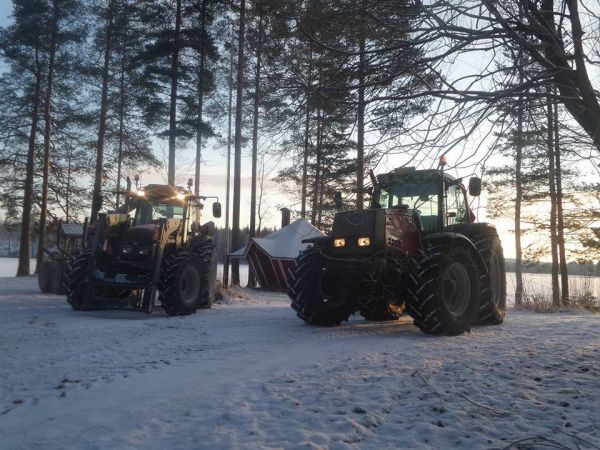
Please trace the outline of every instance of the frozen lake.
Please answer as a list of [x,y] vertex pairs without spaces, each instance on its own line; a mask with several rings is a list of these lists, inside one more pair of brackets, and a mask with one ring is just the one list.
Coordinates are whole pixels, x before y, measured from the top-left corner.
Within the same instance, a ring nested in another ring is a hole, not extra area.
[[[548,274],[540,274],[524,273],[524,287],[527,292],[534,292],[550,298],[551,294],[551,276]],[[576,294],[585,289],[589,289],[595,297],[600,297],[600,277],[570,276],[571,294]],[[15,275],[18,261],[16,258],[8,258],[0,257],[0,277],[11,277]],[[515,273],[507,273],[507,287],[508,301],[509,305],[513,303],[514,299],[515,277]],[[240,281],[241,286],[246,286],[248,275],[248,264],[240,264]],[[221,263],[218,270],[218,279],[222,281],[223,267]],[[35,269],[35,259],[31,259],[31,270]]]
[[[0,257],[0,277],[11,277],[15,276],[17,268],[18,262],[18,258],[12,258]],[[248,264],[240,264],[240,283],[243,287],[247,284],[248,274]],[[218,270],[218,279],[222,281],[223,270],[223,266],[224,265],[220,264]],[[36,263],[36,259],[31,259],[30,266],[31,272],[33,272],[35,268]],[[230,280],[231,278],[231,271],[230,273]]]

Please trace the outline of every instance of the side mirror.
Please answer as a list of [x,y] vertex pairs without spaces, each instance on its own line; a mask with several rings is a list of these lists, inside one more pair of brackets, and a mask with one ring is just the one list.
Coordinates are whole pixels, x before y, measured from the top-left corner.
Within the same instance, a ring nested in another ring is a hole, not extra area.
[[222,217],[221,216],[221,204],[218,202],[214,202],[212,207],[213,211],[213,217],[218,218]]
[[476,177],[472,177],[469,181],[469,185],[468,187],[469,193],[470,195],[475,197],[480,195],[481,193],[482,186],[482,182],[480,178]]
[[334,194],[334,203],[336,207],[336,208],[341,209],[342,207],[342,196],[340,191],[335,191]]
[[200,225],[196,222],[192,222],[190,226],[190,228],[191,232],[195,233],[199,231]]

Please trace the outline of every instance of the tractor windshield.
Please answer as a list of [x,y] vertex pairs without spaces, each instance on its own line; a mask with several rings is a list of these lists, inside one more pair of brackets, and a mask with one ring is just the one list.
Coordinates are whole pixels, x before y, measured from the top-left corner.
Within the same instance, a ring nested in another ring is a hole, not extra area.
[[420,212],[422,222],[425,231],[432,231],[437,227],[439,216],[439,191],[440,187],[438,183],[416,183],[414,184],[397,184],[381,190],[379,198],[379,204],[384,208],[389,208],[400,205],[406,205],[410,208]]
[[184,214],[184,208],[180,203],[170,202],[149,202],[141,199],[136,207],[134,216],[136,225],[155,223],[162,218],[183,218]]

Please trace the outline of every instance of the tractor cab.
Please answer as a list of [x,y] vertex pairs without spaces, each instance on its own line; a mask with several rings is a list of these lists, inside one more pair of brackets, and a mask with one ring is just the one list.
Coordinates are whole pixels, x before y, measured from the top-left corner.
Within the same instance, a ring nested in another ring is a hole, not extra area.
[[[469,207],[467,191],[462,183],[462,178],[456,178],[441,170],[417,170],[412,167],[402,167],[391,172],[377,176],[371,204],[371,208],[405,208],[412,211],[416,221],[424,233],[440,232],[450,226],[465,223],[473,223],[475,216]],[[481,181],[475,177],[470,180],[471,196],[479,195],[481,188]]]

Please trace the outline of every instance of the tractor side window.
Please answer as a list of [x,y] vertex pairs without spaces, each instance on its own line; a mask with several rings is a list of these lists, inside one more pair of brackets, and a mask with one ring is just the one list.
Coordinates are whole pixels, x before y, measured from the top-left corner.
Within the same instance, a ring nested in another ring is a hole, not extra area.
[[457,185],[453,185],[448,188],[447,193],[447,210],[446,214],[447,220],[447,225],[453,225],[451,224],[461,223],[465,221],[466,213],[466,206],[464,200],[464,196],[459,186]]

